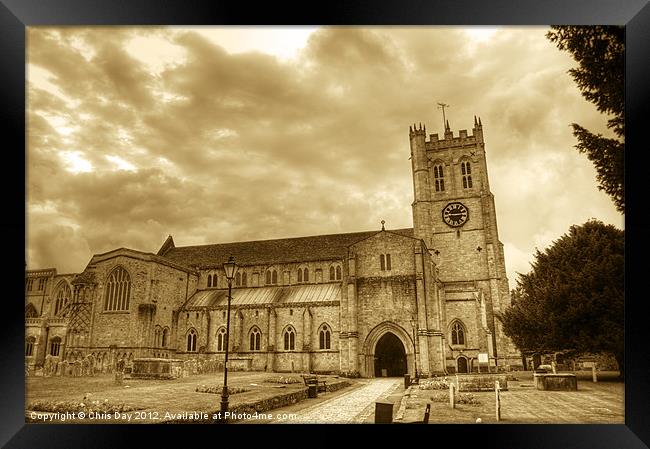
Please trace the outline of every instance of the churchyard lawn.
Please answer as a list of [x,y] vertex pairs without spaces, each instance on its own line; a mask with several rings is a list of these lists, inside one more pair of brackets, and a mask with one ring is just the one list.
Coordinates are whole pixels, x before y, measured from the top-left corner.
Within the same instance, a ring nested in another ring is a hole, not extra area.
[[[598,372],[598,383],[592,383],[591,371],[577,371],[578,391],[549,391],[537,390],[534,386],[531,372],[513,372],[518,381],[508,381],[508,390],[500,392],[501,402],[501,419],[498,423],[507,424],[550,424],[555,423],[624,424],[624,383],[617,380],[618,372]],[[479,417],[482,423],[497,423],[495,411],[495,391],[463,393],[470,395],[481,404],[456,404],[456,408],[452,409],[449,404],[448,390],[420,390],[417,385],[412,385],[410,397],[404,396],[405,406],[403,417],[403,422],[422,420],[427,402],[431,404],[429,423],[475,423]],[[446,400],[442,402],[433,402],[430,397],[446,392]]]
[[[30,418],[31,406],[37,402],[61,403],[63,401],[84,404],[85,420],[67,419],[65,423],[160,423],[175,418],[187,419],[193,412],[197,417],[202,413],[211,414],[220,410],[221,391],[220,387],[223,383],[223,373],[214,373],[197,375],[171,380],[149,380],[124,378],[122,385],[117,385],[112,374],[105,374],[94,377],[26,377],[26,420]],[[300,374],[247,372],[234,371],[228,373],[228,383],[230,391],[247,390],[230,394],[229,401],[230,410],[242,404],[252,403],[306,390]],[[130,414],[130,418],[121,416],[116,421],[114,412],[100,415],[96,413],[104,404],[125,405]],[[355,379],[334,378],[336,376],[319,376],[329,384],[341,381],[347,381],[354,385]],[[96,417],[91,420],[88,417],[88,407],[94,407]],[[197,392],[196,389],[218,391],[218,393]],[[285,383],[289,379],[300,382]],[[55,418],[53,423],[62,423]]]

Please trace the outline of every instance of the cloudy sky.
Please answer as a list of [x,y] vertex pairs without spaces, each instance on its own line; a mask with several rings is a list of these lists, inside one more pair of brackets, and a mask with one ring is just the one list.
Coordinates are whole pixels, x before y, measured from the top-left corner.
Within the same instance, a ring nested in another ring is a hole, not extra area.
[[510,287],[515,286],[516,272],[528,272],[535,247],[542,249],[575,225],[594,217],[623,229],[623,219],[605,194],[597,190],[593,165],[573,148],[572,121],[607,135],[606,118],[582,97],[567,72],[575,62],[545,38],[546,27],[462,28],[436,27],[236,28],[28,28],[27,54],[28,74],[27,225],[26,255],[28,268],[56,267],[59,272],[81,272],[93,255],[121,247],[155,253],[170,233],[178,246],[359,231],[378,229],[383,218],[389,228],[412,227],[411,203],[413,198],[408,135],[409,124],[422,121],[429,133],[442,133],[442,117],[437,102],[450,104],[446,112],[452,130],[472,129],[474,115],[482,117],[491,187],[495,195],[500,238],[504,244]]

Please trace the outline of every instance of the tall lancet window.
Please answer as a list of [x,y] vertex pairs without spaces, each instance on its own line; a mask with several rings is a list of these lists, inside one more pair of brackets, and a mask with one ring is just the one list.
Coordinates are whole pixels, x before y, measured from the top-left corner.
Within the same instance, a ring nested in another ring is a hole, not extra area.
[[466,161],[468,162],[462,162],[461,165],[461,169],[463,188],[466,189],[471,188],[473,187],[472,182],[471,170],[471,166],[470,162]]

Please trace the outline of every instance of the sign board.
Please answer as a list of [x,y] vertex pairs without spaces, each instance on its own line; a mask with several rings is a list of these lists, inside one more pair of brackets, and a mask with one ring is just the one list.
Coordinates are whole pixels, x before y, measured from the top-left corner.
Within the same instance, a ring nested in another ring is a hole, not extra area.
[[584,361],[586,362],[582,362],[582,366],[586,368],[592,368],[594,366],[594,362],[590,361]]
[[488,354],[486,353],[479,353],[478,355],[478,359],[479,363],[488,363]]

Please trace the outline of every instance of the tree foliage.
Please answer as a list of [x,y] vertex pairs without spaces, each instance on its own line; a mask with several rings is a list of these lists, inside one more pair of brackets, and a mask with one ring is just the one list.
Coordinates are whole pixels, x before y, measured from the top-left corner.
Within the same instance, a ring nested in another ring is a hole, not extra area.
[[589,101],[595,104],[599,112],[610,115],[607,125],[616,135],[616,139],[606,138],[599,134],[594,134],[576,123],[572,124],[574,136],[578,139],[577,150],[587,155],[588,159],[594,163],[597,173],[598,188],[606,192],[613,200],[618,211],[623,213],[625,208],[624,193],[624,135],[625,131],[624,110],[625,94],[624,90],[625,34],[624,28],[619,26],[553,26],[546,36],[552,42],[561,50],[568,51],[578,63],[578,67],[569,70],[583,96]]
[[504,331],[522,351],[569,351],[580,353],[609,352],[615,356],[622,372],[623,366],[624,332],[624,232],[594,219],[580,226],[572,226],[569,231],[543,252],[537,249],[530,273],[518,275],[517,286],[513,291],[511,305],[503,315]]

